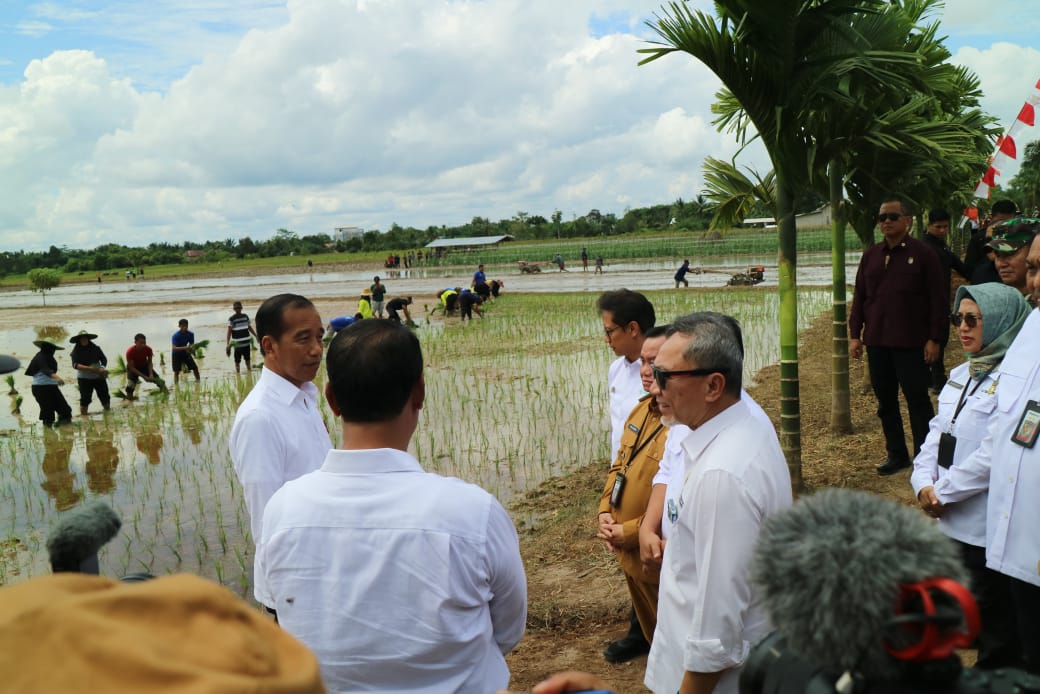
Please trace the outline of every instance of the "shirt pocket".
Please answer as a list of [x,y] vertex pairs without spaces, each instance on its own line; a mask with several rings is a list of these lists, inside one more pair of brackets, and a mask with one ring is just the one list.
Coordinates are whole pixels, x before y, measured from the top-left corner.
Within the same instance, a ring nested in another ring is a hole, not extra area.
[[918,294],[923,293],[922,276],[918,259],[913,256],[893,257],[887,270],[886,280],[887,290],[901,295]]
[[987,428],[992,416],[997,411],[997,398],[993,395],[985,395],[972,399],[965,405],[957,419],[955,435],[959,438],[981,442],[986,436]]

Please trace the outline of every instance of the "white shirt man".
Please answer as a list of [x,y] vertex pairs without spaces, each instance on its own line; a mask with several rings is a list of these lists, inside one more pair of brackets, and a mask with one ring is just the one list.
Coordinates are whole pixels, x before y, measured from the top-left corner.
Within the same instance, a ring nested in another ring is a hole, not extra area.
[[736,693],[740,669],[752,645],[771,630],[763,605],[750,583],[749,564],[761,525],[768,516],[792,504],[789,472],[772,425],[755,416],[740,398],[741,351],[730,326],[714,314],[701,313],[679,318],[672,325],[675,331],[657,354],[652,394],[671,408],[674,417],[692,430],[682,443],[686,456],[686,470],[671,536],[666,545],[662,563],[657,625],[647,666],[645,685],[654,692],[672,694]]
[[459,480],[425,472],[406,449],[416,428],[425,393],[419,343],[413,332],[392,321],[363,321],[340,333],[329,347],[326,395],[333,412],[342,418],[344,449],[329,451],[320,469],[285,484],[268,502],[257,552],[257,570],[266,591],[261,600],[275,607],[281,625],[317,654],[329,691],[377,690],[387,692],[489,692],[508,687],[509,673],[504,657],[520,640],[526,623],[526,581],[515,528],[502,506],[487,491]]
[[642,361],[638,358],[630,362],[627,357],[621,356],[611,363],[608,371],[609,407],[611,426],[611,461],[616,460],[625,423],[629,415],[639,401],[644,392],[640,376]]
[[[666,540],[670,537],[673,525],[677,519],[680,498],[686,476],[686,453],[683,447],[684,442],[691,432],[688,426],[677,424],[670,428],[664,456],[653,484],[666,484],[664,508],[661,526],[661,537]],[[747,392],[741,390],[741,400],[747,407],[750,414],[773,429],[773,424],[763,409]]]
[[[321,363],[323,329],[320,317],[308,300],[294,295],[279,295],[266,300],[257,313],[261,349],[265,356],[265,365],[257,383],[238,409],[229,440],[229,448],[235,470],[242,487],[254,543],[259,541],[264,508],[271,497],[285,482],[317,469],[332,446],[331,438],[318,408],[318,392],[312,381]],[[262,576],[256,571],[254,561],[254,597],[268,607],[274,607],[263,600]],[[275,320],[280,327],[277,338],[272,333]]]
[[642,395],[643,389],[640,373],[641,363],[640,355],[646,332],[654,326],[656,318],[653,306],[643,294],[626,289],[607,291],[599,297],[598,304],[606,342],[618,358],[611,364],[608,371],[609,409],[611,424],[611,444],[609,464],[616,460],[624,427],[628,417]]

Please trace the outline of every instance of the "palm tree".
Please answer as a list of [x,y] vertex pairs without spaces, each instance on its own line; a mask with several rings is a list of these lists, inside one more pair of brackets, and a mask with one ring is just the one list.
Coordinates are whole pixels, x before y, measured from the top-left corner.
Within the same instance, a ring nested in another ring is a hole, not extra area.
[[716,95],[716,126],[733,131],[742,143],[759,136],[769,155],[775,175],[780,307],[781,387],[781,415],[780,438],[796,491],[802,488],[797,333],[796,233],[793,201],[813,183],[814,140],[803,124],[813,112],[828,109],[849,98],[842,90],[845,83],[855,77],[870,75],[879,80],[898,80],[897,66],[909,66],[915,58],[904,54],[876,55],[865,49],[850,24],[857,15],[881,11],[883,0],[718,0],[714,3],[718,18],[690,9],[685,3],[671,2],[649,25],[661,39],[654,48],[641,49],[644,64],[674,52],[685,52],[703,62],[721,81],[725,88]]
[[756,206],[762,206],[774,211],[776,204],[776,189],[774,172],[770,171],[763,177],[749,167],[742,171],[733,163],[707,157],[703,165],[706,197],[714,203],[714,214],[710,225],[712,229],[732,226],[749,216]]

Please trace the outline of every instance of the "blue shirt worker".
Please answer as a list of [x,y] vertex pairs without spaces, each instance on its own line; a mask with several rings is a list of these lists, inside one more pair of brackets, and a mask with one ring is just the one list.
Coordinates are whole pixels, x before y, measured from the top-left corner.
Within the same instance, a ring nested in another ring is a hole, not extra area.
[[173,334],[171,339],[172,347],[172,366],[174,374],[174,381],[177,385],[182,370],[188,369],[194,374],[196,382],[200,382],[200,376],[198,367],[193,357],[193,347],[195,343],[194,333],[188,329],[189,322],[186,318],[178,321],[179,330]]

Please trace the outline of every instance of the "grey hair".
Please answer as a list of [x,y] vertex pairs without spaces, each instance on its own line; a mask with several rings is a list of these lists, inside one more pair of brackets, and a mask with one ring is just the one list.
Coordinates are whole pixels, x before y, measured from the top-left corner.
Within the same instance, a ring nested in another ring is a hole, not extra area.
[[733,327],[734,319],[715,312],[703,311],[681,316],[672,322],[669,335],[677,333],[690,338],[682,357],[689,363],[701,368],[718,368],[725,378],[725,392],[739,398],[742,388],[743,350]]

